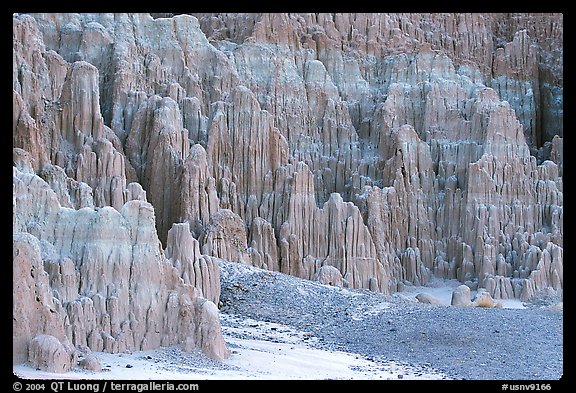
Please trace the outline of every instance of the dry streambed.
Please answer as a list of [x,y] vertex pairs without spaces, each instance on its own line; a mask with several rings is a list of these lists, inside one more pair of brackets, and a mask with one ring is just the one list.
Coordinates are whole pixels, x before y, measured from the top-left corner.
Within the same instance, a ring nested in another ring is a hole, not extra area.
[[[274,272],[270,272],[235,263],[221,262],[221,311],[234,316],[281,324],[302,331],[308,332],[316,347],[358,354],[364,358],[380,362],[392,361],[431,369],[457,379],[527,379],[536,380],[561,378],[563,371],[563,309],[547,304],[523,304],[517,301],[502,302],[502,307],[487,308],[446,306],[446,294],[437,283],[431,288],[418,288],[388,296],[364,290],[351,290],[332,287]],[[414,295],[429,290],[442,300],[439,305],[423,304],[415,300]],[[448,282],[448,289],[455,284]]]

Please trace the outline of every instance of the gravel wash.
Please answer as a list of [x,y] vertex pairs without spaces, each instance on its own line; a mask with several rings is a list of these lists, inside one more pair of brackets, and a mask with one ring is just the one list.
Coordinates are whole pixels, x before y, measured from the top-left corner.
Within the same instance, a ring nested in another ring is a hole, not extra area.
[[364,290],[337,288],[306,280],[237,263],[220,260],[221,284],[220,310],[225,313],[251,319],[282,324],[309,334],[311,343],[320,348],[355,353],[376,361],[391,361],[438,370],[455,379],[494,380],[558,380],[563,374],[563,313],[541,305],[529,304],[523,309],[439,306],[414,302],[397,293],[390,296]]

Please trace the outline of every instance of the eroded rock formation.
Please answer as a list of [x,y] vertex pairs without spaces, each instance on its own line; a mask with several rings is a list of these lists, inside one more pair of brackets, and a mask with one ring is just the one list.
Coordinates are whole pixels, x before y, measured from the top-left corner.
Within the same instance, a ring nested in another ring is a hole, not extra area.
[[[165,253],[156,234],[154,210],[148,202],[136,200],[125,203],[120,211],[108,206],[97,209],[86,207],[77,210],[60,206],[56,194],[45,181],[32,173],[24,173],[14,166],[14,279],[18,289],[15,293],[14,324],[27,325],[26,329],[14,329],[14,339],[26,349],[28,330],[38,330],[70,343],[79,350],[118,352],[141,350],[184,343],[188,347],[197,344],[214,358],[226,358],[227,350],[219,329],[218,319],[203,312],[205,302],[217,301],[219,294],[219,277],[217,267],[209,256],[204,258],[185,241],[191,237],[186,224],[174,224],[174,238]],[[19,283],[24,279],[31,282],[23,287]],[[208,332],[211,337],[201,337]]]
[[[226,356],[214,306],[219,296],[217,257],[330,283],[391,293],[406,283],[424,284],[433,277],[456,278],[471,288],[483,288],[490,297],[529,300],[546,291],[562,297],[563,281],[563,68],[563,18],[561,14],[112,14],[14,14],[13,47],[14,242],[22,254],[14,255],[14,266],[28,263],[40,273],[31,282],[26,268],[13,278],[44,293],[40,303],[23,297],[23,321],[34,306],[53,311],[34,314],[34,334],[50,334],[66,345],[118,351],[181,343],[188,348],[199,345],[214,357]],[[14,336],[22,354],[32,335]]]

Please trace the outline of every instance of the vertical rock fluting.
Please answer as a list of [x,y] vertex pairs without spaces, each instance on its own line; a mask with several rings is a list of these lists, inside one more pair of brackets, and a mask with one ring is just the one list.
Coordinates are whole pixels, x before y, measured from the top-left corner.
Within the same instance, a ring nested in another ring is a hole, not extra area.
[[539,107],[535,108],[535,125],[531,128],[521,120],[525,130],[530,129],[533,133],[536,139],[531,141],[527,134],[527,140],[531,148],[540,148],[553,139],[555,135],[563,137],[563,48],[559,43],[563,41],[563,15],[543,13],[531,14],[513,13],[509,14],[495,14],[493,22],[494,40],[502,55],[507,52],[511,55],[504,58],[505,70],[502,75],[507,75],[509,85],[518,87],[517,93],[509,96],[511,106],[516,110],[519,117],[527,116],[525,105],[533,100]]
[[118,209],[123,205],[127,181],[135,180],[131,166],[126,164],[121,144],[109,127],[104,124],[99,105],[99,71],[95,66],[84,61],[67,62],[58,54],[51,50],[47,51],[42,40],[43,36],[32,17],[26,15],[14,20],[13,92],[15,108],[13,137],[14,145],[30,152],[35,170],[41,170],[46,164],[53,163],[64,169],[69,177],[87,184],[93,189],[96,206],[113,206]]
[[[339,270],[343,284],[390,293],[407,281],[422,285],[432,277],[455,278],[472,287],[482,287],[494,298],[516,297],[527,301],[546,291],[562,296],[563,233],[562,14],[263,14],[182,14],[155,18],[147,14],[41,14],[13,16],[13,57],[14,231],[33,235],[47,251],[41,256],[55,297],[68,317],[66,335],[72,344],[115,350],[175,343],[218,346],[218,325],[186,322],[215,319],[215,308],[199,299],[218,300],[217,258],[225,258],[308,278],[341,281],[332,268]],[[89,265],[106,272],[136,263],[130,255],[137,255],[163,278],[160,282],[135,268],[138,284],[121,274],[99,279]],[[156,285],[158,297],[144,295],[143,285]],[[155,326],[132,327],[132,321],[157,321]],[[63,241],[77,225],[72,247]],[[51,334],[65,346],[64,337],[55,330]],[[111,223],[119,226],[108,234],[102,230]],[[94,226],[95,237],[80,236]],[[142,306],[126,303],[129,295]]]
[[314,194],[314,187],[312,174],[303,162],[297,166],[293,179],[286,220],[282,225],[279,232],[280,256],[280,271],[312,280],[320,267],[326,265],[333,266],[344,272],[343,277],[353,288],[370,288],[377,291],[389,291],[389,273],[378,260],[375,246],[370,233],[363,221],[359,209],[350,202],[344,202],[339,194],[333,193],[322,208],[317,207]]
[[140,183],[147,192],[147,198],[154,206],[158,206],[158,216],[156,222],[157,229],[161,240],[165,243],[168,230],[179,217],[178,206],[180,185],[178,180],[181,169],[190,149],[187,134],[187,130],[182,127],[182,119],[179,108],[175,101],[168,97],[162,97],[155,95],[140,104],[132,122],[131,131],[126,140],[126,153],[133,164]]
[[166,256],[178,270],[180,275],[183,279],[185,284],[192,286],[200,291],[200,295],[216,304],[219,302],[220,290],[220,278],[218,266],[214,258],[200,253],[199,242],[192,236],[188,223],[179,223],[173,225],[168,232],[167,247],[165,253]]
[[233,210],[245,220],[247,226],[251,225],[253,219],[259,215],[258,210],[264,194],[271,191],[270,179],[279,167],[287,163],[288,148],[285,139],[273,125],[271,116],[267,111],[263,111],[250,90],[241,86],[232,90],[226,103],[218,102],[213,110],[206,153],[209,160],[209,168],[212,175],[217,180],[216,184],[219,191],[221,207]]
[[[27,283],[32,276],[33,281],[16,292],[14,325],[29,322],[29,327],[18,331],[14,361],[21,361],[20,353],[28,346],[26,331],[31,330],[38,334],[48,334],[80,350],[118,352],[151,349],[160,346],[182,344],[188,349],[198,345],[208,354],[219,359],[227,357],[228,351],[221,335],[218,318],[204,302],[217,301],[219,294],[219,276],[216,262],[195,252],[193,240],[186,224],[175,225],[166,255],[156,234],[154,211],[149,203],[139,200],[129,201],[118,211],[108,206],[98,209],[84,207],[77,210],[60,206],[57,196],[47,183],[32,173],[23,172],[14,166],[14,276],[15,283]],[[42,320],[33,323],[31,315]],[[216,337],[201,337],[202,333]]]

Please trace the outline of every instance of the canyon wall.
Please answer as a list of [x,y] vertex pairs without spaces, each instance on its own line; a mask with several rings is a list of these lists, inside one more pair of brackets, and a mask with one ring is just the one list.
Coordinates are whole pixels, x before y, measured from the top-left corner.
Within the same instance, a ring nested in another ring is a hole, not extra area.
[[310,279],[340,272],[342,285],[390,294],[406,284],[424,284],[433,277],[457,279],[473,288],[485,288],[494,298],[518,298],[528,301],[542,294],[563,295],[563,16],[559,14],[15,14],[13,20],[14,274],[15,294],[35,290],[40,300],[22,298],[23,305],[14,304],[14,327],[33,325],[35,330],[18,329],[14,361],[21,361],[34,334],[54,335],[73,358],[73,347],[116,352],[180,343],[189,348],[199,346],[214,357],[227,356],[214,306],[219,297],[218,258],[237,261]]

